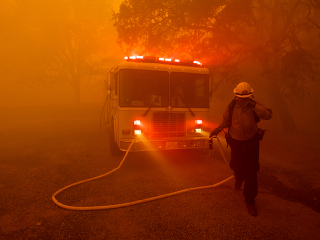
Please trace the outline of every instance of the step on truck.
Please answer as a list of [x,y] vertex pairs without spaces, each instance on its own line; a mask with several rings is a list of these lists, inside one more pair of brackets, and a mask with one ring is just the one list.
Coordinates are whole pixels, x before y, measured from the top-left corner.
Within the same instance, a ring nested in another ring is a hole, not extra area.
[[209,123],[209,105],[212,93],[211,88],[211,81],[209,70],[203,67],[199,61],[192,61],[169,58],[138,56],[125,57],[125,62],[120,63],[117,67],[110,70],[106,82],[105,122],[108,130],[110,148],[112,155],[117,155],[123,151],[127,151],[131,143],[135,141],[131,148],[132,151],[166,150],[179,149],[195,149],[208,147]]

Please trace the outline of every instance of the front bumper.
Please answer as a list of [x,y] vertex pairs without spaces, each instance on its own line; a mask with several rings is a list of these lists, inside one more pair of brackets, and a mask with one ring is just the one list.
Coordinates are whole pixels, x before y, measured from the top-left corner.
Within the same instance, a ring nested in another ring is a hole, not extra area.
[[142,137],[140,137],[135,141],[135,139],[121,139],[120,142],[120,149],[123,151],[127,151],[130,145],[134,140],[135,142],[132,147],[131,146],[131,151],[143,151],[162,150],[185,149],[193,149],[208,148],[208,138],[206,137],[189,138],[173,139],[167,138],[169,139],[153,140],[148,140]]

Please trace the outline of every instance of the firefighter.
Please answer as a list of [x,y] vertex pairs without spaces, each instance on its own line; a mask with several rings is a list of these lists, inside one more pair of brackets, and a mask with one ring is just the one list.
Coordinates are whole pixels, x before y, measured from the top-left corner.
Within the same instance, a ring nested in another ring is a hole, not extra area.
[[223,115],[223,120],[221,124],[211,132],[209,138],[211,138],[216,135],[224,129],[228,128],[226,135],[227,144],[231,146],[231,156],[230,167],[234,172],[235,182],[234,186],[235,190],[239,190],[244,182],[243,196],[244,195],[248,213],[253,216],[257,216],[257,211],[255,201],[258,191],[257,173],[259,170],[259,140],[261,140],[264,132],[263,132],[258,128],[257,123],[261,120],[269,120],[272,116],[272,110],[265,105],[252,99],[254,91],[247,82],[240,82],[233,91],[236,96],[234,100],[227,107]]

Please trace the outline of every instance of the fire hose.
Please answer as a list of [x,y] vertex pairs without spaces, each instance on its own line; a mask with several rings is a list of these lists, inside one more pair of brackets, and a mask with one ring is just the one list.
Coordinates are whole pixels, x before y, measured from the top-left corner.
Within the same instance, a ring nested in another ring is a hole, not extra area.
[[[126,203],[112,205],[102,206],[79,207],[75,206],[69,206],[61,203],[57,201],[56,196],[67,189],[80,184],[98,179],[106,176],[117,170],[121,167],[125,160],[132,146],[137,140],[136,138],[130,145],[118,167],[104,174],[88,179],[77,182],[67,186],[59,190],[52,195],[52,199],[55,204],[63,208],[71,210],[94,210],[113,209],[130,206],[148,202],[168,197],[188,192],[198,190],[213,188],[218,186],[228,181],[234,177],[233,175],[215,184],[211,185],[191,188],[186,189],[166,194],[153,197]],[[221,145],[219,138],[215,137],[217,139],[218,145],[224,160],[228,167],[229,166]],[[213,139],[208,139],[211,140]]]

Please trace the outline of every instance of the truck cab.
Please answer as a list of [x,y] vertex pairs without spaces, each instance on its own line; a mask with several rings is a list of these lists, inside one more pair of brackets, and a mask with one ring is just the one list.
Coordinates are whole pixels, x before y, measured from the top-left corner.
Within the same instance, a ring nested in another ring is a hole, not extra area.
[[209,105],[211,98],[211,82],[209,70],[203,67],[201,63],[197,61],[187,61],[178,59],[136,56],[131,56],[121,63],[115,68],[110,70],[108,79],[106,83],[106,105],[105,118],[107,126],[109,130],[110,150],[114,154],[127,150],[133,140],[134,143],[131,150],[138,151],[205,148],[208,146],[209,124]]

